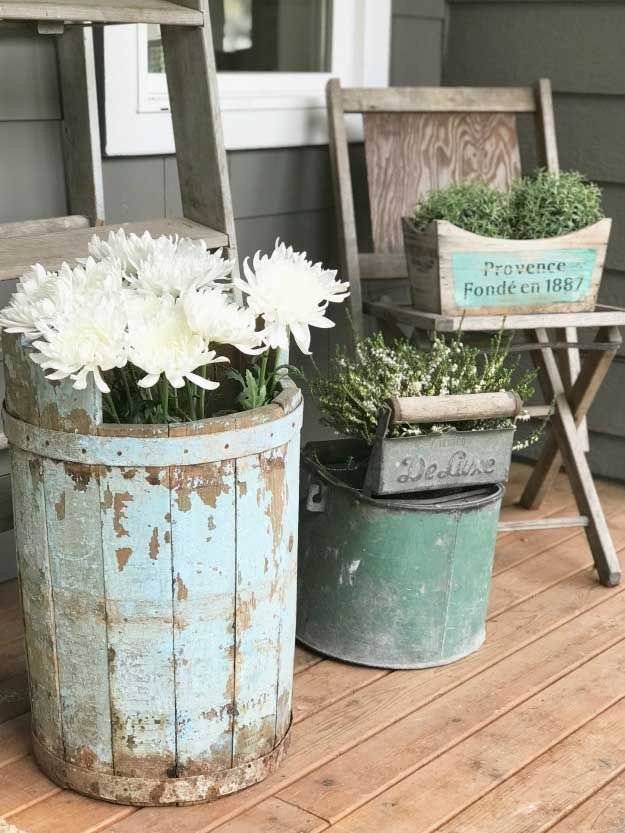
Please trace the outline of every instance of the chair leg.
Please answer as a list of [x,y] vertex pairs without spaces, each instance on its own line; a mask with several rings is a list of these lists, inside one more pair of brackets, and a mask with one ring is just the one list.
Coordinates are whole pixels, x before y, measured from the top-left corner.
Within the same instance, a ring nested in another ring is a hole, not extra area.
[[621,574],[619,562],[588,464],[578,429],[579,423],[585,416],[607,372],[621,339],[618,328],[602,329],[597,336],[597,341],[609,340],[614,346],[613,350],[591,353],[582,366],[580,373],[570,393],[570,402],[552,349],[548,345],[548,335],[544,329],[537,329],[535,333],[536,343],[542,348],[536,351],[536,358],[545,373],[544,386],[545,393],[553,392],[556,407],[551,423],[551,434],[523,494],[521,501],[524,507],[537,506],[557,474],[562,458],[580,513],[588,519],[586,532],[600,580],[605,586],[614,586],[620,582]]
[[553,417],[553,425],[554,433],[564,460],[566,470],[580,513],[588,518],[586,533],[600,581],[604,586],[615,586],[620,583],[621,575],[620,564],[594,483],[592,475],[580,439],[578,430],[566,398],[561,394],[556,397],[556,411]]
[[[579,375],[568,393],[568,398],[575,423],[578,427],[586,415],[621,343],[621,337],[618,328],[604,328],[597,333],[596,342],[610,341],[615,347],[611,350],[592,352],[585,360],[580,369]],[[557,442],[553,430],[547,438],[541,455],[534,468],[519,502],[525,509],[538,509],[559,471],[562,461]],[[534,361],[544,372],[541,379],[546,400],[550,400],[560,394],[567,396],[567,392],[551,350],[538,350],[533,353]],[[535,338],[538,344],[549,342],[545,330],[537,330]],[[549,357],[543,356],[548,352]]]

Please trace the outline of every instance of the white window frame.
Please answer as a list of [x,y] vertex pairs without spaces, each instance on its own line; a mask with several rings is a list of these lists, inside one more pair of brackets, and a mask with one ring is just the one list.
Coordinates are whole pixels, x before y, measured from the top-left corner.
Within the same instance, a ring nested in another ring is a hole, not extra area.
[[[225,141],[227,149],[245,149],[323,144],[328,142],[325,103],[325,84],[330,77],[339,77],[345,86],[386,86],[388,82],[390,50],[391,0],[333,0],[331,57],[332,71],[327,73],[222,72],[217,75]],[[170,154],[175,151],[173,133],[166,92],[161,85],[149,87],[145,50],[147,46],[146,30],[133,25],[104,26],[104,101],[106,132],[105,153],[110,156]],[[357,120],[347,124],[353,138],[358,138],[360,126]]]

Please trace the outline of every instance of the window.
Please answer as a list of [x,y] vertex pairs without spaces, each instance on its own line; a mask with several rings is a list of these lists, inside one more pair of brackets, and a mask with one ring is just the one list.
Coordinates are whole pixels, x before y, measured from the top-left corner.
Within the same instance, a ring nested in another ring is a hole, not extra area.
[[[324,86],[328,78],[339,75],[345,85],[378,86],[388,83],[391,0],[209,0],[226,147],[233,149],[326,143]],[[107,155],[161,154],[174,152],[174,146],[159,26],[153,25],[104,27],[106,151]]]

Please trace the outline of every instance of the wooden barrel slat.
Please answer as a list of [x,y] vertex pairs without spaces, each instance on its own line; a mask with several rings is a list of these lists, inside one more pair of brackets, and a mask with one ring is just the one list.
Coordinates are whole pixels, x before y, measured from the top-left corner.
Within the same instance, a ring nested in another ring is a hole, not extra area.
[[290,727],[292,708],[292,689],[295,643],[290,635],[295,632],[296,622],[297,576],[297,559],[293,557],[297,552],[299,513],[299,505],[289,492],[299,481],[300,459],[299,437],[285,447],[284,466],[284,512],[282,520],[282,534],[278,552],[281,562],[282,576],[280,588],[280,608],[281,614],[278,667],[276,721],[276,740],[282,738]]
[[[67,383],[51,385],[27,356],[19,337],[3,335],[7,384],[5,427],[11,425],[14,493],[18,558],[23,593],[28,661],[31,681],[34,753],[42,769],[58,783],[97,798],[140,805],[186,803],[214,799],[259,781],[272,771],[284,755],[290,725],[296,588],[299,434],[301,423],[301,394],[290,382],[275,403],[259,410],[174,427],[102,425],[101,397],[92,384],[77,392]],[[167,462],[153,467],[145,462],[159,455],[164,449]]]
[[52,753],[59,755],[65,754],[61,724],[59,683],[57,668],[55,611],[51,588],[46,523],[46,505],[43,481],[43,467],[41,459],[13,448],[12,452],[13,494],[17,551],[19,555],[19,565],[29,677],[33,730]]
[[257,757],[257,748],[265,755],[275,745],[277,671],[279,642],[280,614],[276,592],[280,578],[278,554],[275,544],[281,532],[281,510],[277,507],[283,500],[283,486],[281,474],[284,470],[284,453],[282,448],[265,453],[239,458],[236,465],[237,488],[237,550],[235,692],[235,710],[233,748],[233,765],[239,765]]
[[55,634],[61,702],[61,716],[65,756],[71,763],[88,768],[98,767],[113,772],[113,762],[111,740],[109,687],[101,682],[108,677],[107,662],[107,634],[104,578],[102,566],[102,541],[99,529],[94,529],[94,520],[100,517],[100,492],[97,474],[89,466],[43,459],[43,480],[46,499],[46,523],[49,551],[57,556],[50,559],[50,576],[55,612]]
[[[179,775],[189,776],[231,768],[232,762],[232,732],[234,693],[234,676],[233,659],[235,651],[234,615],[235,569],[234,554],[236,543],[235,506],[235,461],[172,468],[171,526],[173,557],[174,646],[176,667],[177,770]],[[206,651],[206,644],[214,647],[210,653]]]
[[168,469],[112,468],[100,470],[103,563],[105,580],[114,767],[116,774],[131,777],[167,777],[175,773],[176,760],[173,643],[172,577],[171,544],[165,540],[165,532],[169,532],[170,495]]

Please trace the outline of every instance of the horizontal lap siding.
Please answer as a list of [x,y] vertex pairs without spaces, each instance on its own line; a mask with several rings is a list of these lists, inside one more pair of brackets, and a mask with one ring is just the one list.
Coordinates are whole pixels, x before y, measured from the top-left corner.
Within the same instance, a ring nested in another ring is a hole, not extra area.
[[[581,171],[602,186],[604,211],[614,220],[600,299],[604,303],[625,306],[625,160],[622,137],[625,133],[625,76],[622,70],[622,45],[625,40],[625,4],[610,2],[555,2],[548,0],[509,3],[504,0],[449,0],[449,26],[443,83],[451,85],[513,85],[533,83],[539,76],[550,77],[553,85],[557,135],[562,168]],[[596,473],[625,480],[625,402],[622,391],[625,380],[625,350],[621,350],[590,414],[591,442],[590,463]],[[535,165],[528,127],[521,118],[525,164]]]

